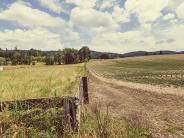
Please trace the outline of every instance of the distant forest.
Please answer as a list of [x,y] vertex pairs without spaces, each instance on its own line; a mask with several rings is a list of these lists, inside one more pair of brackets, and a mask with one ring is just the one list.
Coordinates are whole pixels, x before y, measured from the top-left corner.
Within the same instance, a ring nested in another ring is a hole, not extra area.
[[46,65],[50,65],[59,64],[57,65],[66,64],[73,64],[80,63],[88,61],[91,57],[90,49],[89,48],[85,46],[86,47],[83,47],[79,50],[78,50],[71,48],[66,48],[62,50],[54,51],[43,51],[34,49],[26,50],[20,50],[16,48],[13,50],[7,50],[9,49],[4,50],[0,49],[0,65],[23,65],[21,64],[30,65],[34,65],[38,62],[45,62]]

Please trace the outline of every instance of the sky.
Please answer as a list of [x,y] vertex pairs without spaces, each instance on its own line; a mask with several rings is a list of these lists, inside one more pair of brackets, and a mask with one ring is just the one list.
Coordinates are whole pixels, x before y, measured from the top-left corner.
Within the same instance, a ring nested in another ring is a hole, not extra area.
[[5,48],[12,49],[16,47],[19,49],[28,49],[33,48],[41,50],[56,50],[66,48],[74,48],[78,49],[82,46],[87,46],[92,50],[109,52],[124,53],[134,51],[146,51],[169,50],[179,51],[184,50],[184,0],[0,0],[0,48],[5,49]]

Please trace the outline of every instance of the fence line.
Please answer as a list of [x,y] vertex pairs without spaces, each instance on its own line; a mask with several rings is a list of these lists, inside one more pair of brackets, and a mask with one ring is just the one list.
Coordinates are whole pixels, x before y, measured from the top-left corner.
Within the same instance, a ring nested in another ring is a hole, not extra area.
[[71,127],[74,131],[79,131],[80,126],[80,122],[81,108],[84,104],[88,104],[89,103],[88,90],[88,81],[87,77],[81,77],[79,81],[79,84],[78,89],[74,97],[52,97],[46,98],[30,99],[24,100],[10,101],[6,101],[0,102],[0,112],[3,112],[3,110],[13,111],[18,110],[16,111],[23,110],[29,110],[33,108],[39,108],[43,109],[56,108],[54,107],[60,108],[64,107],[64,115],[67,121]]

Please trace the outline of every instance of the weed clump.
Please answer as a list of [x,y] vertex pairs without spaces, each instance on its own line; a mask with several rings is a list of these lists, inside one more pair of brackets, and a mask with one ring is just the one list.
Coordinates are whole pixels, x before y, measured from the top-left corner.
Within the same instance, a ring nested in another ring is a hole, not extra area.
[[151,132],[148,127],[147,123],[143,123],[141,117],[138,121],[138,123],[135,119],[139,116],[132,116],[132,120],[129,120],[125,118],[119,117],[114,117],[110,114],[109,109],[109,107],[107,107],[105,111],[102,109],[100,104],[97,104],[90,107],[84,107],[84,111],[81,118],[81,123],[80,136],[86,138],[86,137],[93,138],[146,138],[151,137]]
[[65,120],[64,115],[63,109],[51,108],[45,111],[41,109],[38,108],[27,111],[22,111],[8,112],[4,112],[0,114],[0,121],[1,119],[0,126],[0,133],[1,137],[42,137],[47,138],[53,137],[51,138],[64,137],[69,137],[71,134],[72,136],[69,126],[65,125],[67,124]]

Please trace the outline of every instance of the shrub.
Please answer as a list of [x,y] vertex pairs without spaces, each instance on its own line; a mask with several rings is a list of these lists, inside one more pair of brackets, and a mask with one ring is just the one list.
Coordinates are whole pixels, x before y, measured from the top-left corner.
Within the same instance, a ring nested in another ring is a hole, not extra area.
[[34,61],[33,60],[32,65],[36,65],[36,61]]
[[0,65],[5,65],[6,60],[5,59],[5,58],[0,57]]
[[45,59],[46,66],[47,65],[54,65],[54,57],[52,56],[47,56]]

